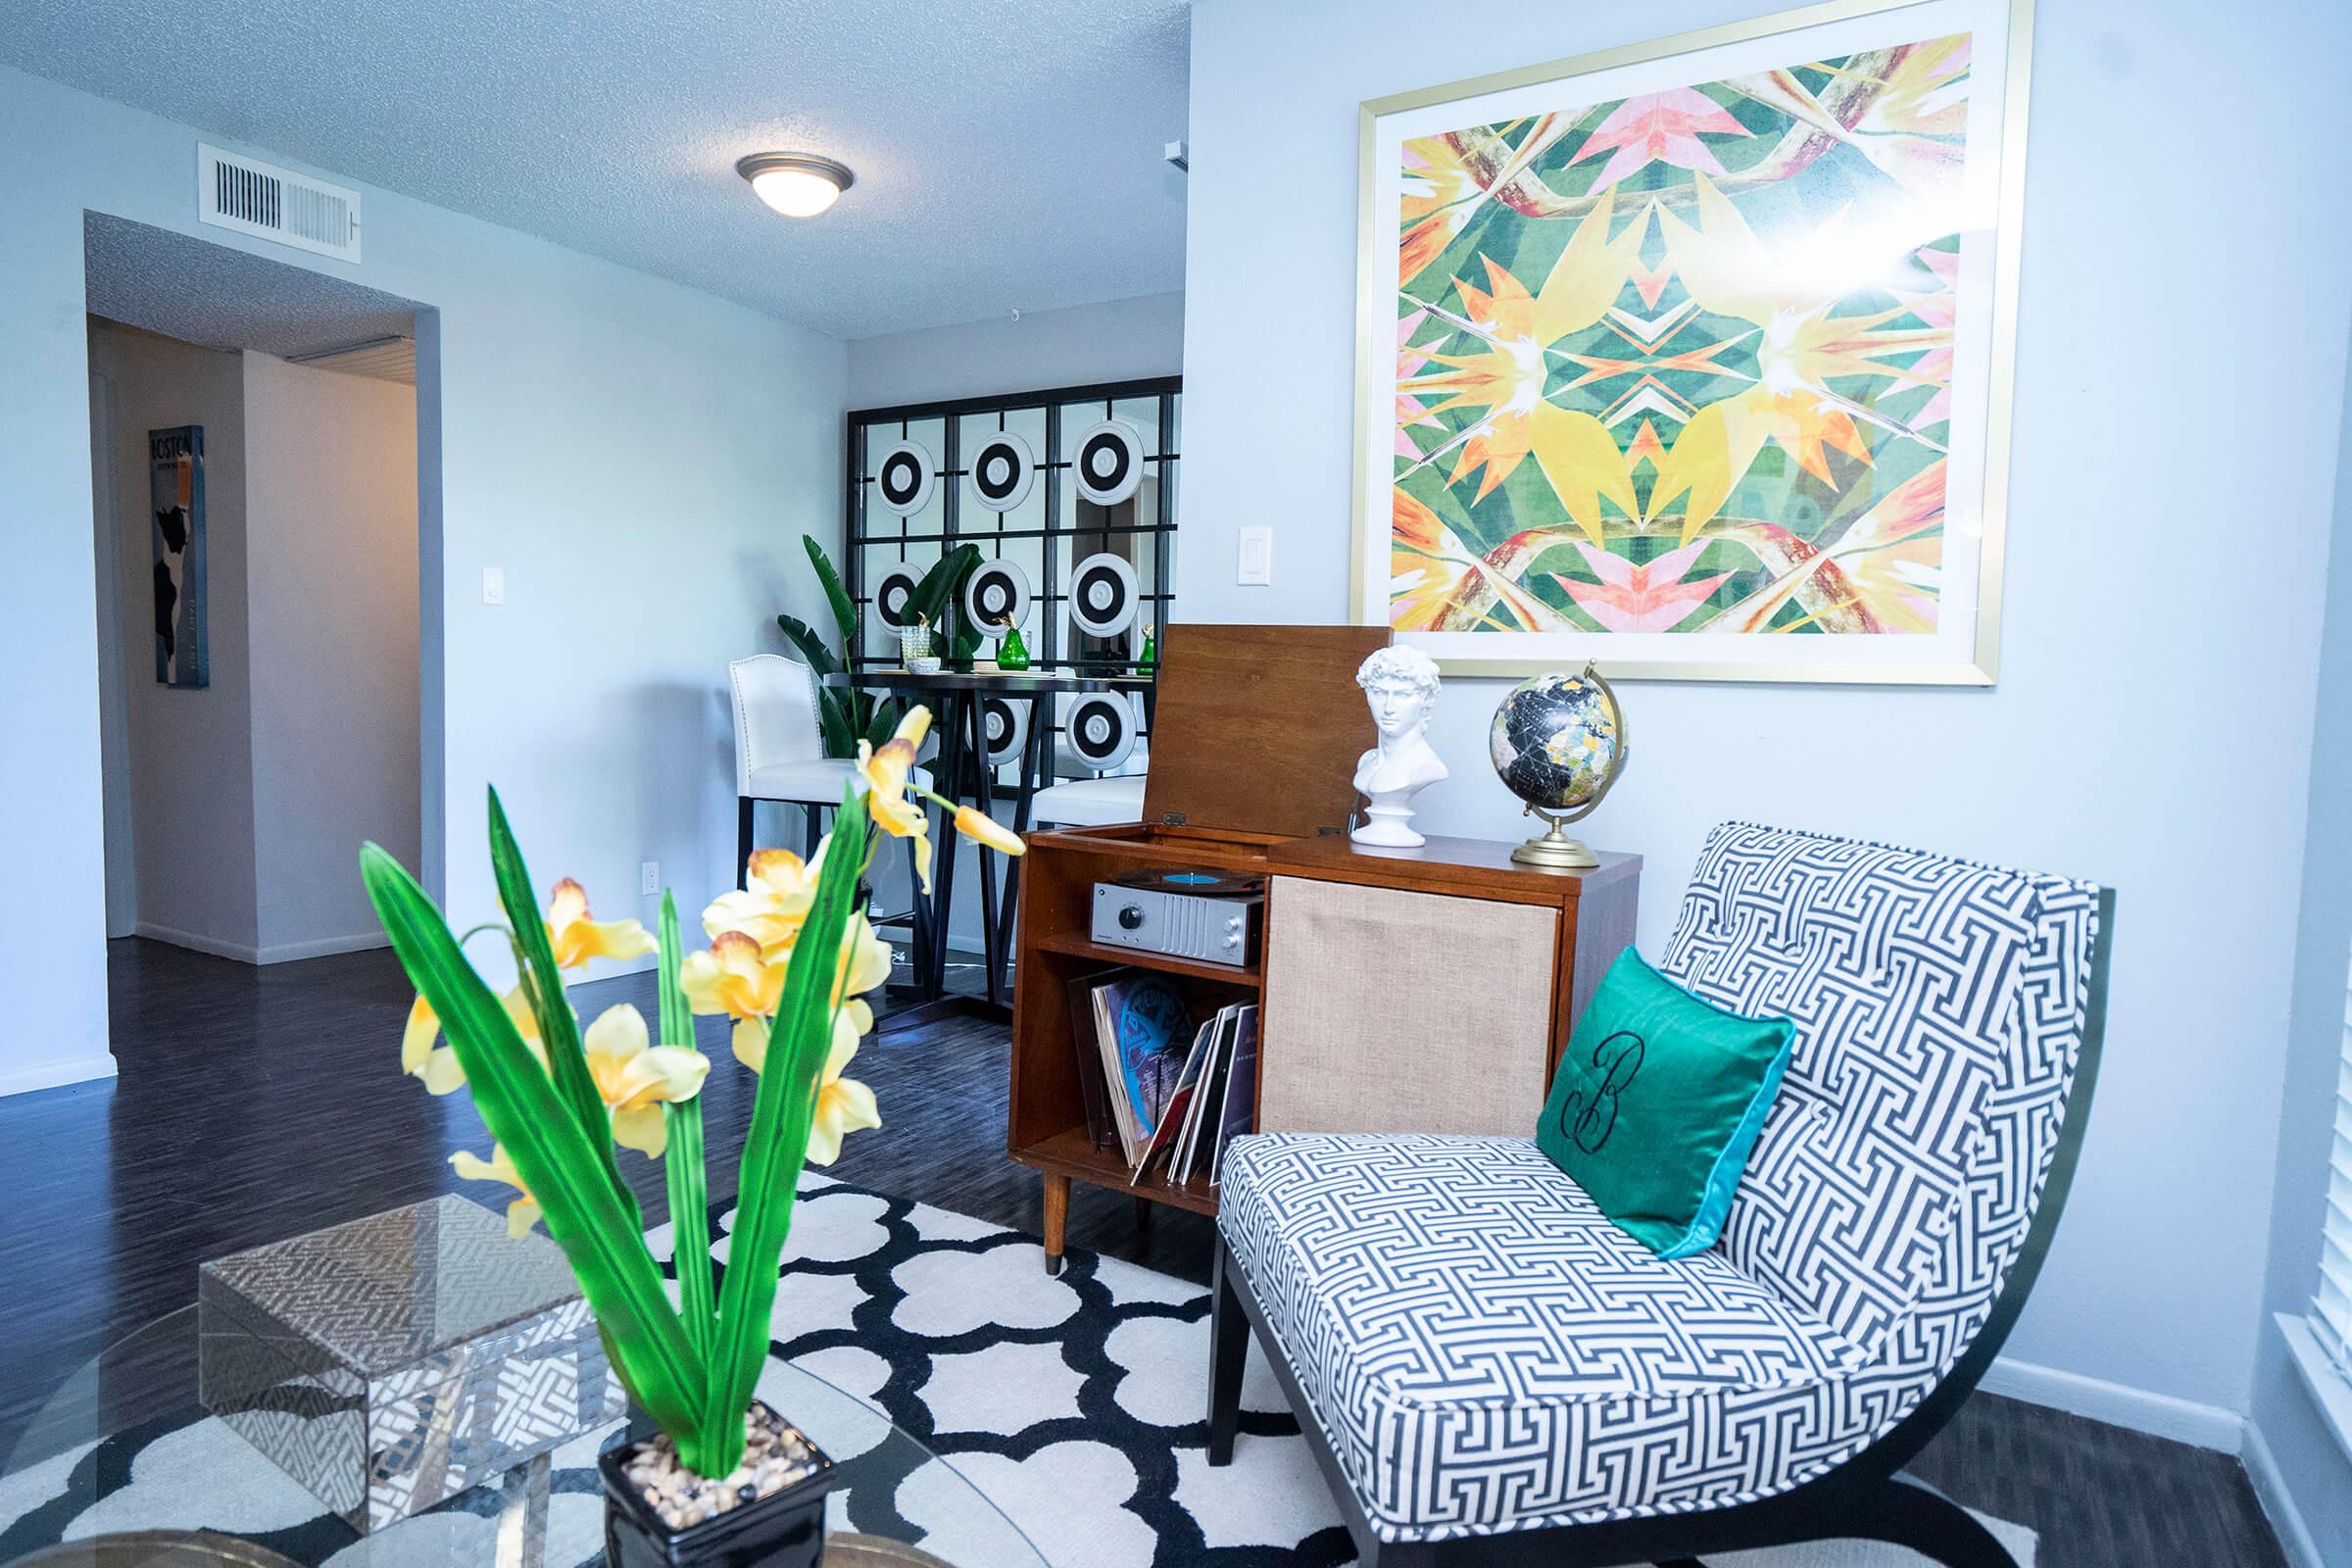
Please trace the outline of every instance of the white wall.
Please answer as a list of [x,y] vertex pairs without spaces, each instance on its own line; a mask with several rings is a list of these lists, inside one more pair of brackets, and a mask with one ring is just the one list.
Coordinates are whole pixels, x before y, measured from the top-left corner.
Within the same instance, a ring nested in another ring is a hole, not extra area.
[[2339,1060],[2346,1020],[2346,968],[2352,946],[2352,468],[2340,455],[2352,446],[2352,388],[2348,388],[2336,482],[2334,539],[2328,563],[2327,611],[2308,798],[2310,829],[2300,891],[2294,984],[2269,1237],[2269,1266],[2263,1312],[2255,1325],[2257,1355],[2249,1418],[2261,1441],[2249,1444],[2249,1463],[2283,1535],[2303,1534],[2310,1554],[2293,1562],[2352,1566],[2352,1494],[2346,1456],[2295,1366],[2271,1312],[2301,1316],[2309,1311],[2318,1279]]
[[420,858],[416,405],[413,387],[246,353],[245,383],[247,562],[253,705],[253,799],[259,960],[267,962],[385,944],[364,893],[348,864],[355,845],[372,838],[413,867]]
[[131,771],[127,727],[128,676],[125,652],[128,636],[121,614],[123,546],[120,539],[114,381],[92,344],[90,381],[95,539],[96,613],[99,665],[99,701],[104,782],[105,927],[109,939],[133,935],[137,919],[135,860],[130,795]]
[[[113,384],[113,527],[121,569],[114,608],[121,633],[128,766],[125,785],[136,888],[136,927],[141,933],[215,953],[247,954],[257,942],[251,652],[247,597],[248,549],[243,383],[240,357],[92,319],[88,337],[93,362]],[[209,686],[197,689],[165,686],[154,679],[148,432],[188,423],[204,427]]]
[[970,322],[861,339],[849,344],[849,404],[863,409],[1175,374],[1182,369],[1185,295],[1181,292],[1130,298]]
[[[1624,691],[1638,747],[1617,791],[1582,831],[1593,842],[1646,856],[1641,941],[1657,950],[1707,825],[1733,815],[1851,832],[2100,879],[2120,889],[2113,1009],[2083,1167],[2046,1273],[2010,1345],[2009,1387],[2228,1444],[2247,1397],[2263,1280],[2332,471],[2344,379],[2352,212],[2326,192],[2352,112],[2334,77],[2352,40],[2343,9],[2257,4],[2215,15],[2181,0],[2132,7],[2044,0],[2035,34],[2002,676],[1992,691],[1635,684]],[[1200,0],[1193,21],[1185,540],[1178,589],[1190,617],[1338,621],[1347,618],[1357,105],[1363,99],[1734,20],[1764,8],[1732,0],[1669,0],[1630,10],[1462,0],[1438,27],[1405,0],[1280,7]],[[1454,774],[1421,799],[1438,830],[1516,838],[1525,825],[1481,760],[1496,683],[1449,682],[1432,736]],[[1247,521],[1277,528],[1274,588],[1234,587],[1234,530]],[[2169,104],[2230,133],[2202,136],[2164,117]],[[2183,192],[2230,192],[2209,215]],[[2252,330],[2287,309],[2291,330]]]
[[[655,912],[635,892],[638,860],[658,858],[687,906],[726,885],[733,834],[731,740],[721,694],[727,658],[778,643],[772,612],[818,613],[818,596],[798,557],[799,517],[839,515],[838,448],[847,358],[840,343],[713,298],[382,190],[366,188],[367,261],[356,268],[198,225],[191,196],[196,129],[0,69],[0,138],[47,151],[0,211],[0,530],[13,552],[1,616],[0,856],[15,896],[0,900],[0,965],[20,1007],[0,1045],[0,1090],[106,1071],[102,849],[82,246],[85,208],[336,272],[434,309],[420,327],[420,553],[427,564],[423,709],[447,727],[424,742],[436,830],[423,855],[446,851],[448,903],[462,925],[496,906],[484,855],[484,782],[501,785],[541,883],[577,875],[605,915]],[[507,568],[507,605],[479,604],[482,565]]]

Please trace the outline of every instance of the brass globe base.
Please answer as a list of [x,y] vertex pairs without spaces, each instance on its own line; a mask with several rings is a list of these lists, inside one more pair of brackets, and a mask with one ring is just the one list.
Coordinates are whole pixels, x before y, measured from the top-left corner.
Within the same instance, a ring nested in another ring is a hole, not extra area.
[[1596,867],[1599,862],[1596,855],[1581,841],[1565,835],[1561,829],[1571,816],[1554,816],[1530,807],[1529,812],[1546,821],[1549,830],[1544,834],[1530,838],[1512,851],[1510,858],[1514,862],[1549,869],[1567,869]]

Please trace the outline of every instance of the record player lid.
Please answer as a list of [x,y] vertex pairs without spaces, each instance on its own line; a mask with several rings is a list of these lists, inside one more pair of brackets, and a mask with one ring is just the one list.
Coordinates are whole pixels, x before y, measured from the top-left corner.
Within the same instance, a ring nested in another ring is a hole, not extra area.
[[1376,626],[1194,624],[1162,628],[1144,813],[1144,822],[1293,838],[1346,830],[1358,800],[1351,782],[1357,760],[1375,741],[1375,728],[1353,676],[1364,658],[1391,640],[1388,628]]

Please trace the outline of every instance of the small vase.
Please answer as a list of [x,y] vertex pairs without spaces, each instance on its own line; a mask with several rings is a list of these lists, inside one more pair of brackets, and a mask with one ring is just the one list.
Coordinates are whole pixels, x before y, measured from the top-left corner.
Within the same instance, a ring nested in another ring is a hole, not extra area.
[[1017,625],[1008,625],[999,644],[998,664],[1001,669],[1008,671],[1024,671],[1030,668],[1030,657]]
[[1154,634],[1148,628],[1138,664],[1139,670],[1151,671],[1156,663],[1156,647]]
[[814,1444],[780,1421],[797,1435],[814,1460],[811,1472],[778,1490],[683,1528],[668,1525],[627,1470],[630,1462],[647,1444],[634,1444],[601,1453],[598,1464],[605,1500],[606,1568],[816,1568],[824,1554],[825,1496],[835,1483],[833,1463]]

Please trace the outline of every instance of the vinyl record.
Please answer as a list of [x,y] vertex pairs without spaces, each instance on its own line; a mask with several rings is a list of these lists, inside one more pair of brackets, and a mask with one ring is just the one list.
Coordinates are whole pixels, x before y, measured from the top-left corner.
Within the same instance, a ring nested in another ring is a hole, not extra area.
[[912,564],[902,563],[890,566],[884,570],[874,586],[874,608],[883,623],[894,630],[911,622],[909,600],[923,573]]
[[1114,505],[1134,495],[1140,483],[1144,465],[1144,449],[1140,435],[1132,424],[1117,418],[1107,418],[1082,431],[1077,444],[1074,466],[1079,493],[1087,500],[1105,506]]
[[1072,619],[1081,630],[1098,637],[1116,637],[1126,632],[1135,622],[1139,606],[1138,576],[1134,567],[1126,559],[1109,553],[1096,553],[1079,562],[1072,578],[1070,598]]
[[1005,560],[983,561],[966,578],[963,596],[964,614],[975,625],[993,630],[1009,621],[1018,626],[1027,620],[1031,603],[1030,582],[1018,564]]
[[1021,757],[1026,737],[1026,712],[1028,704],[995,696],[986,696],[982,700],[980,714],[983,740],[989,764],[994,767],[1016,761]]
[[1070,754],[1088,767],[1099,772],[1111,770],[1126,760],[1137,741],[1136,712],[1125,696],[1117,693],[1098,692],[1079,695],[1068,704],[1063,712],[1064,744]]
[[988,436],[976,446],[967,466],[967,477],[975,502],[984,509],[997,513],[1007,513],[1019,507],[1032,491],[1036,475],[1036,462],[1033,449],[1023,436],[1009,431],[1001,431]]
[[903,440],[885,451],[876,469],[875,494],[882,507],[903,516],[919,513],[931,499],[937,483],[936,466],[929,452],[916,441]]
[[1262,897],[1266,885],[1263,877],[1235,876],[1198,870],[1172,869],[1140,872],[1111,879],[1118,886],[1210,898],[1244,898]]

